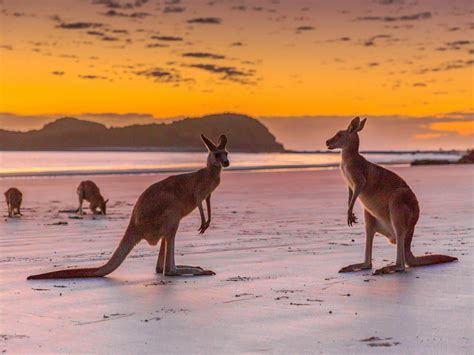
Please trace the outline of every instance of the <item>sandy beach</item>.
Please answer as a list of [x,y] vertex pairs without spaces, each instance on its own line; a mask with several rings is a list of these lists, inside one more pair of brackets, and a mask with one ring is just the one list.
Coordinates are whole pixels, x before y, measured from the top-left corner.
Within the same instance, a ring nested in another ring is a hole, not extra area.
[[[135,201],[144,188],[168,175],[162,174],[87,177],[99,184],[105,197],[110,199],[107,216],[93,219],[89,212],[82,220],[57,211],[77,207],[76,187],[85,177],[0,178],[0,192],[14,185],[24,192],[23,218],[6,219],[6,204],[1,200],[0,243],[0,351],[10,353],[326,353],[467,354],[473,351],[473,305],[474,166],[392,167],[406,180],[418,196],[422,212],[415,234],[413,249],[416,255],[432,252],[457,256],[460,262],[410,270],[403,274],[376,276],[367,271],[349,274],[337,274],[342,266],[363,260],[364,234],[362,209],[358,203],[355,212],[361,222],[351,229],[346,224],[347,190],[338,170],[265,171],[224,172],[221,184],[213,196],[213,222],[203,237],[198,234],[199,214],[195,211],[182,221],[177,238],[177,261],[182,264],[197,265],[216,271],[216,276],[172,278],[154,274],[158,250],[142,241],[116,272],[102,279],[26,281],[26,276],[60,268],[99,265],[108,259],[123,234]],[[380,236],[374,242],[374,268],[396,261],[396,249]]]

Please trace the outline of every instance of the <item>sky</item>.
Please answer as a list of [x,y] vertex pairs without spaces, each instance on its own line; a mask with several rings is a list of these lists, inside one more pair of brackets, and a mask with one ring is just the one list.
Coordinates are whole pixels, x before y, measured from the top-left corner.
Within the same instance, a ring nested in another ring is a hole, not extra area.
[[[47,0],[0,0],[0,112],[11,117],[48,117],[62,115],[111,115],[120,118],[133,116],[166,119],[224,112],[237,112],[257,117],[275,129],[298,127],[308,130],[316,122],[335,122],[331,117],[368,116],[383,122],[384,117],[407,120],[415,127],[409,136],[422,147],[469,147],[472,143],[474,124],[473,118],[474,10],[471,0],[438,1],[388,0],[303,1],[269,0],[236,1],[224,0]],[[407,131],[402,123],[393,127],[398,133]],[[297,135],[290,132],[285,133],[285,140],[295,140]],[[303,147],[314,148],[308,142]]]

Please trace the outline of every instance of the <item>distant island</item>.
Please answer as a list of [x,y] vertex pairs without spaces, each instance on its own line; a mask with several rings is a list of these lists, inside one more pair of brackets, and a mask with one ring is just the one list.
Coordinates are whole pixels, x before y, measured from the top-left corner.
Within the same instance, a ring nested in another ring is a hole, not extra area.
[[9,151],[33,151],[37,150],[48,151],[73,150],[146,150],[173,151],[200,151],[204,149],[200,137],[201,132],[216,141],[220,134],[226,134],[229,140],[228,149],[233,152],[283,152],[284,148],[263,124],[257,120],[245,115],[225,113],[227,114],[206,115],[200,118],[190,118],[170,123],[139,125],[133,125],[125,127],[108,128],[101,124],[69,117],[61,118],[45,125],[42,129],[23,132],[0,130],[0,150]]
[[441,160],[432,159],[428,159],[414,160],[411,164],[412,166],[429,165],[436,165],[457,164],[474,164],[474,149],[470,149],[458,160],[457,161],[453,161],[441,159]]

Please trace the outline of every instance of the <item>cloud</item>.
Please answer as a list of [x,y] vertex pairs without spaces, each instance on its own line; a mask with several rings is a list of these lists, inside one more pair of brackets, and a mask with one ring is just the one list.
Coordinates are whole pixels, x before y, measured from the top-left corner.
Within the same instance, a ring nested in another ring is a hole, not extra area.
[[61,23],[55,27],[58,27],[56,28],[69,29],[81,29],[98,28],[103,26],[104,25],[100,23],[84,22],[74,22],[70,23]]
[[154,43],[152,44],[148,44],[147,43],[146,48],[164,48],[169,47],[169,45],[158,43]]
[[232,5],[231,10],[242,11],[246,11],[247,9],[248,8],[244,5],[235,5],[237,6],[233,6]]
[[114,30],[110,30],[110,32],[120,34],[127,34],[129,33],[128,30],[122,29],[112,29]]
[[406,21],[423,20],[432,18],[432,14],[429,12],[420,12],[422,13],[411,14],[413,15],[391,16],[370,16],[358,17],[357,20],[362,21],[381,21],[385,22]]
[[336,39],[336,41],[347,42],[345,41],[349,41],[352,39],[349,37],[341,37],[338,39]]
[[202,58],[217,59],[225,59],[225,56],[223,55],[214,54],[205,52],[188,52],[181,55],[184,57]]
[[104,76],[90,75],[78,75],[79,78],[83,79],[94,80],[98,79],[100,80],[104,80],[108,78]]
[[237,41],[239,42],[234,42],[229,45],[232,46],[236,46],[239,47],[237,46],[242,46],[246,45],[242,42]]
[[402,4],[403,2],[403,0],[375,0],[375,2],[381,5],[387,5]]
[[313,26],[305,25],[304,26],[300,26],[296,28],[296,32],[299,33],[309,31],[313,31],[315,28]]
[[446,47],[437,48],[437,50],[441,51],[446,50],[459,50],[465,48],[465,47],[474,43],[474,41],[466,40],[455,40],[457,41],[453,41],[445,43]]
[[221,24],[221,19],[216,17],[202,17],[198,18],[194,18],[187,21],[188,23],[193,24]]
[[429,140],[441,137],[445,135],[446,134],[438,133],[423,133],[419,134],[416,134],[413,136],[417,139],[425,140]]
[[122,3],[118,1],[114,0],[93,0],[91,4],[99,5],[103,5],[108,8],[117,9],[131,9],[140,7],[146,4],[150,0],[136,0],[132,2]]
[[11,50],[9,51],[13,50],[13,47],[11,45],[0,45],[0,49]]
[[254,71],[248,71],[246,72],[231,66],[219,66],[212,64],[191,64],[187,66],[193,68],[194,68],[206,71],[215,74],[219,74],[222,80],[228,80],[236,82],[243,84],[250,84],[252,83],[246,79],[254,75]]
[[103,32],[95,31],[87,31],[88,36],[89,35],[96,36],[104,36],[104,33]]
[[185,7],[175,6],[166,6],[163,11],[163,13],[180,13],[185,12],[186,8]]
[[113,17],[120,17],[139,18],[144,18],[148,16],[151,16],[151,14],[147,12],[139,12],[129,13],[119,12],[115,10],[110,10],[105,13],[103,13],[104,16]]
[[142,71],[136,72],[137,75],[144,76],[157,82],[162,83],[174,83],[179,82],[183,80],[178,72],[174,70],[166,70],[156,67],[155,68],[149,69]]
[[429,128],[434,131],[449,132],[454,132],[461,136],[469,136],[474,135],[474,120],[469,121],[453,121],[437,122],[430,124]]
[[454,61],[442,63],[439,65],[435,67],[429,68],[424,68],[415,72],[418,74],[424,74],[428,72],[439,72],[466,68],[471,66],[474,64],[474,60],[456,60]]
[[102,40],[105,41],[118,41],[119,39],[115,37],[107,36],[102,37]]
[[150,38],[160,41],[175,42],[179,42],[183,40],[183,37],[175,36],[153,36]]
[[54,71],[50,74],[58,76],[62,76],[64,75],[64,71]]
[[364,41],[364,46],[368,47],[371,46],[375,46],[375,43],[377,39],[385,39],[393,37],[391,35],[383,34],[379,34],[381,35],[376,35],[368,38],[368,39]]

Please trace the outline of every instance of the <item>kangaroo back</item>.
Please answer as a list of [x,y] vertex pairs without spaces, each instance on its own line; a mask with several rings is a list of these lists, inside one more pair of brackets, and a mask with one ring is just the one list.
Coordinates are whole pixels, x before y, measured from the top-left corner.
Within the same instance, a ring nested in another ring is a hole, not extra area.
[[128,228],[119,245],[107,263],[99,267],[91,268],[82,268],[78,269],[62,270],[46,273],[28,276],[26,280],[45,279],[57,279],[80,278],[103,277],[111,273],[119,267],[137,243],[129,228]]

